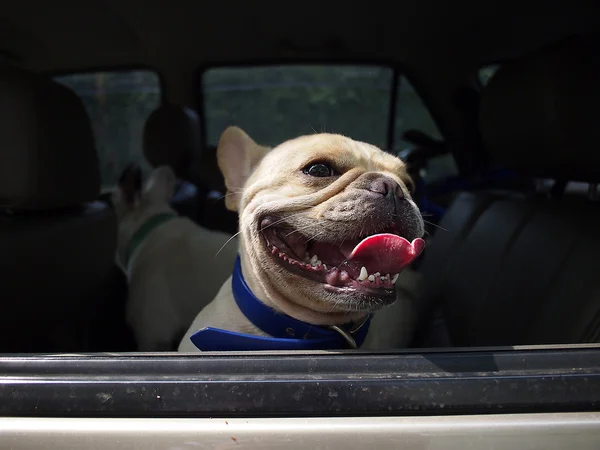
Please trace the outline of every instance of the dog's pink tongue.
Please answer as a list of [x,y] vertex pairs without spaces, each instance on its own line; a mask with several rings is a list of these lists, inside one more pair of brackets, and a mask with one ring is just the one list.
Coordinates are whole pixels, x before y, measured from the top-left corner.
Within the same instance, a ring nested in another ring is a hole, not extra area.
[[346,257],[350,260],[363,266],[371,273],[379,272],[382,274],[395,274],[400,272],[417,258],[423,250],[425,246],[425,241],[420,238],[415,239],[412,243],[406,239],[394,234],[384,233],[370,236],[364,239],[357,245],[352,250]]

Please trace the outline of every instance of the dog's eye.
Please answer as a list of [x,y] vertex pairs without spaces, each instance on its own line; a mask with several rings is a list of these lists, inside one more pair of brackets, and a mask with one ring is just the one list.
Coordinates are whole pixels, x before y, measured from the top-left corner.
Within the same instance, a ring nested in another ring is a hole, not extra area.
[[330,177],[335,174],[334,170],[328,165],[324,163],[314,163],[310,164],[303,169],[303,173],[310,176],[317,177]]

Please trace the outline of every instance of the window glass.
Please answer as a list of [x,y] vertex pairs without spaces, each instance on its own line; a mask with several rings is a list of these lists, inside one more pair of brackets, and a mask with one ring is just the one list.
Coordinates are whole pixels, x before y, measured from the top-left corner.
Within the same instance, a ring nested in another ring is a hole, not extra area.
[[265,145],[276,145],[288,139],[317,132],[328,132],[344,134],[354,139],[368,142],[383,148],[387,146],[387,132],[393,73],[392,69],[385,67],[359,66],[344,66],[289,65],[281,66],[212,68],[203,74],[204,106],[208,144],[216,145],[223,130],[230,125],[237,125],[245,130],[259,143]]
[[490,65],[482,67],[479,71],[479,77],[480,83],[484,86],[486,85],[496,72],[499,69],[500,65],[496,64],[492,64],[494,65]]
[[140,163],[144,169],[148,168],[142,152],[142,136],[144,123],[151,112],[161,104],[161,92],[159,76],[154,72],[138,70],[139,71],[120,71],[73,74],[56,77],[55,80],[69,87],[80,96],[90,117],[94,133],[99,158],[102,184],[103,189],[109,189],[114,186],[125,166],[132,162]]
[[[208,69],[202,77],[207,138],[208,145],[216,145],[223,130],[230,125],[237,125],[244,129],[258,142],[264,145],[276,145],[288,139],[301,135],[324,131],[344,134],[355,139],[365,141],[386,149],[393,71],[387,67],[365,66],[324,66],[312,65],[288,66],[239,67],[225,67]],[[436,139],[442,139],[441,135],[428,110],[415,90],[406,77],[400,77],[398,83],[393,150],[398,153],[412,145],[402,139],[403,132],[410,129],[417,129]],[[456,175],[457,169],[452,155],[447,155],[432,159],[424,177],[430,180]]]
[[[432,138],[438,140],[443,140],[442,136],[429,111],[416,91],[413,86],[406,77],[402,76],[398,78],[397,95],[394,129],[394,141],[393,150],[397,153],[401,152],[414,146],[403,139],[403,133],[409,130],[417,130],[426,134]],[[427,167],[422,174],[426,181],[432,181],[442,179],[449,176],[453,176],[458,174],[458,170],[452,153],[441,156],[430,159]]]

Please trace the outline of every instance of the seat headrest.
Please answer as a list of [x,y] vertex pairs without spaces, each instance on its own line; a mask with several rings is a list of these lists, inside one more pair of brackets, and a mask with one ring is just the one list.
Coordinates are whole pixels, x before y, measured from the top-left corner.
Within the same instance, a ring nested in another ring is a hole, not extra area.
[[496,161],[507,167],[531,176],[593,183],[600,182],[600,113],[600,41],[597,34],[573,37],[531,53],[501,66],[483,91],[479,118],[484,147]]
[[143,135],[143,149],[146,160],[154,167],[162,165],[167,165],[171,167],[179,178],[186,178],[189,173],[191,162],[199,157],[201,150],[200,127],[198,115],[191,109],[171,104],[165,104],[153,111],[145,123]]
[[100,177],[98,160],[90,121],[80,98],[71,90],[45,77],[12,67],[1,67],[0,72],[0,207],[15,210],[41,210],[75,206],[97,199],[100,189]]
[[224,192],[226,189],[224,178],[221,171],[218,166],[217,159],[217,145],[205,145],[199,164],[197,166],[200,178],[207,187],[208,189],[215,190],[221,190]]

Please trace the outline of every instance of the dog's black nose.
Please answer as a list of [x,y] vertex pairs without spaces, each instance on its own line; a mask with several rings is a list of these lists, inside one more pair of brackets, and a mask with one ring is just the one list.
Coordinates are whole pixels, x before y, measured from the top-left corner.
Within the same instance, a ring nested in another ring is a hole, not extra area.
[[404,199],[404,193],[402,189],[398,183],[394,180],[388,177],[383,176],[377,178],[371,182],[367,189],[372,192],[381,194],[385,197],[389,197],[394,196],[400,199]]

